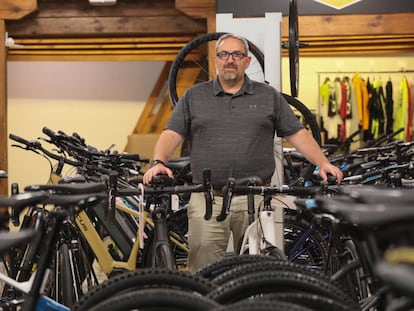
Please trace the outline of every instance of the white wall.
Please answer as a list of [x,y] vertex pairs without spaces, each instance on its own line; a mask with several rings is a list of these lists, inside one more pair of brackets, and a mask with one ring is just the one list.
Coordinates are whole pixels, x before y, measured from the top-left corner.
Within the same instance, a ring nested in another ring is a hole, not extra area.
[[[115,143],[114,150],[123,151],[127,141],[127,136],[131,134],[164,64],[163,62],[8,62],[8,133],[12,133],[29,140],[45,136],[42,132],[42,128],[46,126],[55,131],[61,130],[69,134],[76,132],[86,139],[86,143],[103,150]],[[33,153],[9,146],[8,151],[8,164],[9,184],[16,181],[22,186],[37,183],[44,183],[48,180],[49,166],[48,161]]]

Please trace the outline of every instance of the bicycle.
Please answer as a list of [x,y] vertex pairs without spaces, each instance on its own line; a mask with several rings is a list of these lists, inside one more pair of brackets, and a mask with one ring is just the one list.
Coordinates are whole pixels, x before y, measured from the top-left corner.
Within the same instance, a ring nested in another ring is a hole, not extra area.
[[411,310],[414,306],[413,296],[414,294],[414,290],[412,286],[414,277],[413,262],[413,246],[403,246],[389,249],[385,252],[383,258],[375,265],[374,272],[383,282],[389,286],[392,293],[392,297],[387,303],[389,310]]
[[[151,238],[155,224],[147,212],[140,214],[137,210],[140,201],[131,196],[122,200],[117,200],[112,210],[115,214],[114,219],[108,219],[105,206],[99,205],[92,208],[87,211],[82,211],[76,216],[75,221],[85,244],[90,246],[101,267],[102,271],[108,276],[119,271],[133,270],[140,266],[150,266],[145,260],[151,257],[148,248],[141,249],[142,242],[138,235],[139,219],[143,220],[142,223],[145,228],[147,235]],[[84,183],[88,179],[96,179],[90,172],[104,171],[104,174],[99,179],[114,171],[99,167],[97,160],[98,155],[104,158],[104,162],[111,158],[104,154],[98,154],[96,150],[92,152],[93,160],[92,164],[87,164],[55,154],[45,149],[38,141],[31,142],[12,134],[10,138],[20,143],[28,150],[40,152],[50,159],[55,159],[59,163],[52,172],[51,176],[55,183],[62,178],[60,174],[63,165],[68,165],[86,170],[90,175],[81,175],[77,174],[63,178],[65,182],[79,181]],[[169,231],[170,239],[183,258],[180,263],[183,267],[188,249],[187,242],[181,234]],[[61,145],[68,138],[62,134],[56,134],[47,129],[46,131],[54,142],[59,140]],[[59,185],[42,185],[41,189],[52,191],[60,191],[64,184]],[[119,187],[135,187],[120,179],[116,182]],[[75,151],[85,157],[86,151],[78,147]],[[109,247],[106,237],[111,237]],[[70,152],[66,145],[66,153]],[[111,157],[116,159],[116,154]]]
[[[271,255],[281,259],[313,266],[314,268],[325,269],[328,261],[327,243],[329,235],[322,228],[312,221],[311,215],[295,212],[295,206],[282,205],[282,209],[271,204],[274,195],[289,195],[303,197],[311,197],[319,193],[327,195],[335,193],[337,186],[323,183],[319,186],[310,187],[276,186],[263,186],[259,178],[254,177],[237,180],[230,178],[226,186],[222,188],[223,198],[223,206],[220,214],[217,218],[218,221],[224,220],[229,212],[231,201],[233,195],[247,195],[248,201],[249,226],[246,230],[239,252],[240,256],[247,252],[252,255]],[[255,218],[254,195],[263,196],[263,206],[258,211],[257,217]],[[283,214],[278,220],[277,213]]]
[[374,270],[377,263],[381,261],[383,254],[388,250],[400,246],[413,245],[412,234],[412,223],[414,219],[414,215],[411,207],[413,198],[411,190],[405,189],[390,189],[382,187],[358,186],[347,186],[342,188],[341,193],[331,198],[316,197],[298,202],[300,206],[310,208],[315,216],[329,225],[333,232],[333,247],[337,264],[336,271],[331,278],[335,280],[343,282],[358,301],[362,310],[370,310],[374,308],[381,310],[386,308],[389,301],[390,292],[387,283],[382,282]]
[[[75,210],[82,210],[107,199],[107,192],[90,192],[85,194],[55,195],[42,191],[0,197],[0,205],[10,207],[17,214],[27,207],[39,206],[35,214],[39,225],[16,232],[1,233],[2,240],[0,253],[4,253],[26,242],[29,250],[22,260],[22,264],[29,265],[32,272],[26,280],[16,280],[12,277],[4,274],[0,274],[0,279],[16,291],[16,295],[3,296],[1,300],[2,308],[8,310],[21,306],[23,310],[67,310],[73,301],[63,299],[60,304],[57,297],[66,297],[73,292],[73,287],[79,280],[74,277],[72,263],[66,259],[60,262],[55,261],[54,251],[62,250],[64,244],[66,250],[70,248],[66,243],[60,240],[60,233],[66,219]],[[41,293],[45,290],[45,285],[49,278],[49,272],[51,268],[58,272],[59,278],[54,280],[57,292],[52,293],[55,300]],[[46,209],[45,206],[53,206],[53,209]],[[69,252],[63,252],[67,256]]]

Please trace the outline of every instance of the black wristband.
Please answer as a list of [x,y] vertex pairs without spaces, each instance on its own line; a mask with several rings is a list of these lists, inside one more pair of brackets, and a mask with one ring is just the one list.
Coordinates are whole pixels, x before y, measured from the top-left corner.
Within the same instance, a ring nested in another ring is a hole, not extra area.
[[161,160],[157,159],[155,159],[151,161],[149,167],[150,168],[151,168],[156,165],[159,164],[163,164],[161,165],[166,166],[165,162]]

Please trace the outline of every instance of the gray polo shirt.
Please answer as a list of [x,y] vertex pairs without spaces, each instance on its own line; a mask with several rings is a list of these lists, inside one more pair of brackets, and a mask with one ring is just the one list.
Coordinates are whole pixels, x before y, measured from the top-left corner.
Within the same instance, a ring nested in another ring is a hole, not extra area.
[[245,82],[240,91],[235,94],[229,94],[224,92],[217,79],[197,84],[188,89],[180,99],[171,116],[166,128],[175,131],[188,139],[191,147],[191,167],[194,183],[201,183],[203,169],[208,167],[211,171],[213,186],[219,188],[226,184],[228,177],[241,178],[251,176],[258,176],[266,181],[270,180],[275,168],[273,148],[275,131],[281,137],[291,135],[304,127],[295,115],[282,95],[269,85],[251,80],[246,76]]

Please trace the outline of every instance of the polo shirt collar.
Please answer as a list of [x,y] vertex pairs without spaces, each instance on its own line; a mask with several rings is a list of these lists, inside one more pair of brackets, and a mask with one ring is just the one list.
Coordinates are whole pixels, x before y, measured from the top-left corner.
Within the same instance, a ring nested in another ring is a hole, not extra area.
[[[244,94],[245,93],[249,94],[253,94],[254,92],[253,82],[245,73],[245,79],[241,89],[236,95]],[[217,96],[221,94],[225,94],[225,93],[221,86],[217,77],[213,80],[213,87],[214,95]]]

